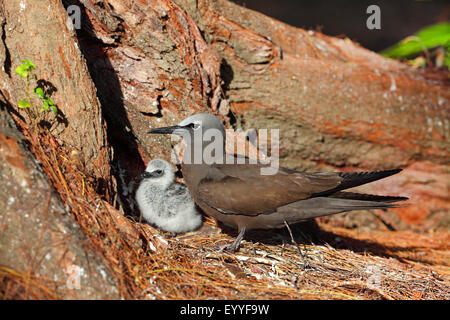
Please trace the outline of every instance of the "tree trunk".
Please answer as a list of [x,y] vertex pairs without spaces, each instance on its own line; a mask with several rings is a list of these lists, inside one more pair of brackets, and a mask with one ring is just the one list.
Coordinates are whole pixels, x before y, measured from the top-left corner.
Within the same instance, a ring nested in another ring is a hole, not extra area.
[[[49,89],[51,98],[58,108],[59,114],[51,131],[62,145],[71,150],[86,166],[88,174],[98,180],[99,184],[106,186],[105,182],[110,181],[110,150],[106,140],[106,126],[102,117],[99,103],[96,94],[96,89],[92,82],[85,64],[85,60],[81,54],[74,30],[67,27],[67,14],[60,1],[53,0],[43,1],[24,1],[14,0],[2,2],[0,18],[2,24],[1,63],[3,67],[0,76],[1,90],[8,103],[15,107],[18,101],[26,96],[24,81],[14,71],[21,63],[21,59],[30,59],[37,66],[36,73],[37,79],[43,82],[44,89]],[[25,111],[18,112],[16,107],[15,115],[19,117],[25,117]],[[37,104],[37,97],[31,101]]]
[[0,187],[0,291],[3,298],[10,299],[18,298],[35,299],[58,299],[62,297],[66,299],[118,299],[119,294],[111,275],[111,271],[105,261],[89,245],[88,239],[81,233],[80,228],[71,217],[61,200],[52,187],[30,153],[25,147],[25,139],[17,130],[10,116],[6,111],[6,103],[0,98],[0,172],[3,182]]

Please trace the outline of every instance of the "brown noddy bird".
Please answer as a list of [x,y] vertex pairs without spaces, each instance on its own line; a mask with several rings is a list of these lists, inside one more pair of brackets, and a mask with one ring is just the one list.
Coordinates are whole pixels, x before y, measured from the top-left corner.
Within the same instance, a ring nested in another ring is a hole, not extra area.
[[[225,128],[216,116],[209,114],[195,114],[185,119],[175,126],[152,129],[147,133],[158,134],[174,134],[182,136],[187,144],[183,156],[181,167],[186,184],[195,202],[204,212],[225,224],[237,227],[239,234],[231,245],[226,246],[227,250],[236,251],[246,231],[250,229],[266,229],[279,228],[309,219],[352,210],[382,209],[399,207],[395,202],[407,200],[407,197],[381,196],[342,191],[347,189],[378,180],[399,173],[401,169],[370,172],[328,172],[308,173],[280,167],[275,175],[261,175],[261,169],[269,164],[237,164],[237,161],[226,161],[225,157],[234,157],[225,154]],[[196,143],[196,132],[199,128],[204,133],[211,129],[220,132],[224,158],[213,162],[202,159],[194,163],[195,152],[203,152],[213,140],[203,139]]]

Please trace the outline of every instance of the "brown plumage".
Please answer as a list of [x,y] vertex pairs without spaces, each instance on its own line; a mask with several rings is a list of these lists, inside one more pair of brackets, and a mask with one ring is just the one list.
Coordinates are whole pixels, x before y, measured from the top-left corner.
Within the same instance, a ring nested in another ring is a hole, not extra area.
[[[408,200],[404,197],[382,196],[368,195],[341,191],[381,179],[400,172],[401,169],[371,172],[342,173],[334,172],[307,173],[280,167],[276,175],[261,175],[261,168],[268,164],[235,164],[218,164],[218,162],[211,164],[202,163],[196,164],[182,162],[181,167],[186,184],[194,200],[202,209],[205,213],[226,224],[239,228],[239,234],[233,244],[227,248],[236,251],[247,229],[262,229],[281,228],[287,223],[296,223],[304,220],[346,211],[356,210],[392,208],[399,206],[393,202]],[[189,134],[191,138],[185,152],[191,153],[191,160],[195,151],[203,152],[210,142],[204,141],[198,145],[194,144],[194,131],[201,127],[204,132],[210,129],[219,130],[225,138],[225,131],[223,125],[215,116],[207,114],[197,114],[184,120],[177,126],[153,129],[148,133],[173,133],[181,135]],[[200,146],[203,150],[194,150],[194,146]],[[220,163],[229,163],[224,160]]]

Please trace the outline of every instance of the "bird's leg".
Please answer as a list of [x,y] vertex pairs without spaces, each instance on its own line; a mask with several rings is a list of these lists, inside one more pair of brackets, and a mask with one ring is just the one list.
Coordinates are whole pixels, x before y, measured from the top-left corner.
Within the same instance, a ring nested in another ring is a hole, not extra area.
[[304,264],[303,268],[308,265],[308,263],[305,259],[306,257],[302,251],[301,250],[298,244],[294,239],[292,232],[287,222],[288,221],[284,221],[284,223],[286,226],[291,238],[292,243],[294,243],[296,245],[297,249],[301,255]]
[[285,224],[287,229],[289,233],[291,238],[291,242],[296,245],[298,251],[302,256],[303,258],[303,254],[298,244],[294,239],[292,232],[289,225],[285,220],[284,223]]
[[238,235],[232,244],[225,247],[224,249],[228,251],[235,252],[239,249],[240,244],[244,236],[246,229],[245,227],[244,227],[239,230],[239,234]]
[[280,256],[282,256],[284,252],[285,246],[285,242],[283,237],[282,242],[282,244],[280,252]]
[[244,236],[246,228],[244,227],[240,229],[239,228],[239,233],[238,235],[232,244],[230,244],[223,246],[222,245],[219,249],[219,251],[227,250],[225,251],[236,252],[239,248],[239,246]]
[[256,258],[257,254],[257,253],[253,242],[251,242],[252,248],[253,253]]

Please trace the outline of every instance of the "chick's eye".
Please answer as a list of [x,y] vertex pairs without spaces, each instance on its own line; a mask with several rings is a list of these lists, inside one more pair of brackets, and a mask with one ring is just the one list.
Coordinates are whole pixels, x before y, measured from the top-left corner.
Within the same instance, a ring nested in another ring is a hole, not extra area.
[[156,170],[155,173],[159,175],[160,175],[164,172],[161,170]]

